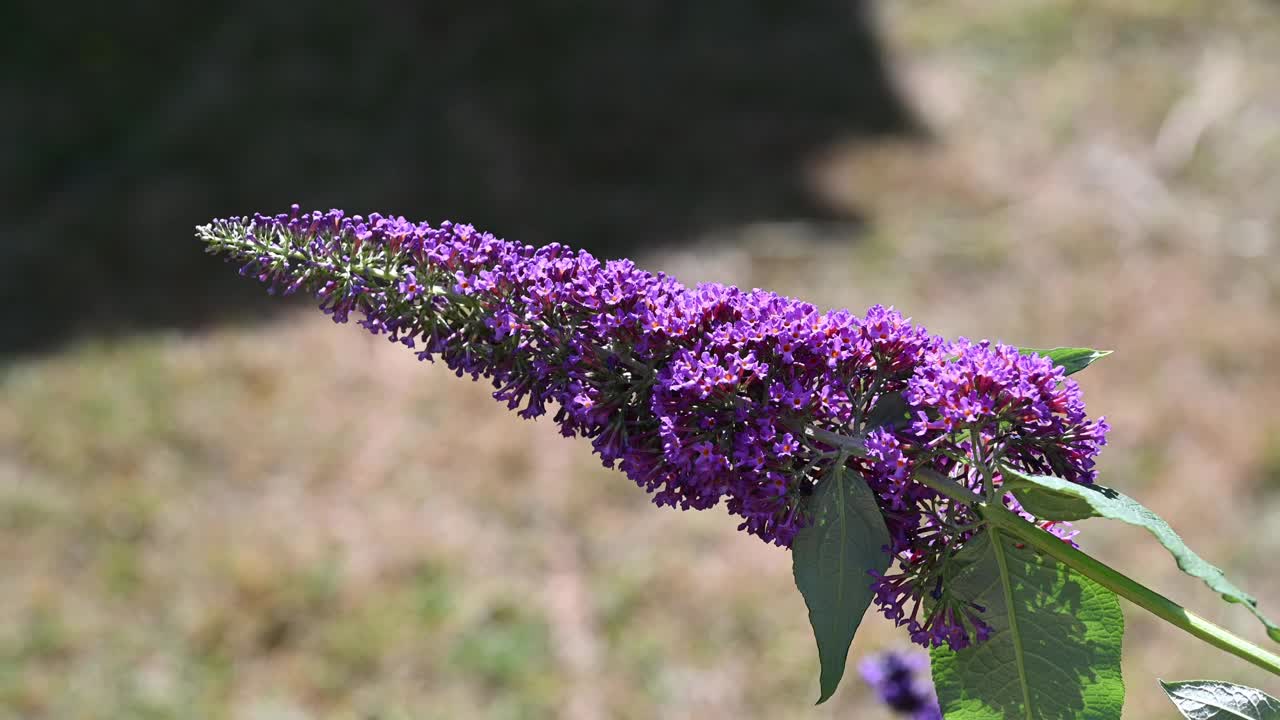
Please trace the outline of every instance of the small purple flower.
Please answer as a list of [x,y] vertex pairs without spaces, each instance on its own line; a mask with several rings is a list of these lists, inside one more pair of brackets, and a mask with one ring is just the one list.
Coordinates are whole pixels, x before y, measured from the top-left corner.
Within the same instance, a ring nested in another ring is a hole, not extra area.
[[789,457],[795,454],[799,449],[799,443],[790,432],[783,434],[779,442],[774,443],[772,447],[775,456],[780,457]]
[[419,297],[423,292],[423,288],[419,283],[412,267],[406,267],[404,277],[398,284],[398,289],[405,301],[412,301]]
[[890,651],[864,658],[859,664],[859,671],[865,682],[873,688],[880,700],[896,714],[915,720],[942,720],[942,715],[932,683],[929,678],[929,658],[926,654]]

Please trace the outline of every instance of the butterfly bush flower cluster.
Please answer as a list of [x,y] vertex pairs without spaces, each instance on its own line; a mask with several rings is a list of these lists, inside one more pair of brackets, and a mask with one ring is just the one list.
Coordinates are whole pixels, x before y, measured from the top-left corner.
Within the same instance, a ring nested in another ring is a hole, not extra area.
[[864,658],[859,664],[859,671],[863,679],[874,691],[880,700],[897,715],[914,720],[942,720],[943,716],[929,674],[929,657],[921,652],[910,653],[895,651],[888,651]]
[[963,648],[973,639],[984,640],[991,631],[981,617],[985,609],[950,594],[943,580],[945,562],[972,534],[965,526],[973,520],[956,507],[933,508],[936,500],[909,479],[922,469],[946,476],[978,495],[1002,501],[1007,507],[1069,543],[1077,533],[1068,522],[1039,521],[1023,510],[1013,495],[1002,492],[1002,466],[1030,474],[1048,474],[1091,485],[1095,480],[1094,459],[1105,442],[1109,427],[1104,419],[1092,420],[1086,416],[1079,386],[1048,359],[1010,346],[962,340],[935,345],[916,368],[904,394],[910,419],[896,427],[878,427],[867,434],[867,448],[888,512],[916,516],[906,523],[890,524],[899,563],[897,572],[876,577],[877,604],[888,618],[907,628],[913,640],[922,644]]
[[980,609],[947,597],[939,578],[947,559],[970,537],[970,511],[911,479],[925,465],[980,493],[999,487],[999,464],[1091,483],[1093,458],[1105,438],[1106,424],[1085,419],[1079,389],[1048,361],[999,345],[945,342],[890,308],[876,306],[860,317],[842,309],[822,313],[813,305],[768,292],[707,283],[689,289],[667,275],[645,272],[626,259],[606,261],[555,243],[540,248],[504,241],[469,225],[412,223],[400,217],[300,211],[217,220],[196,231],[210,252],[224,256],[280,294],[308,291],[337,323],[356,317],[363,328],[415,350],[420,360],[441,360],[456,373],[492,382],[495,398],[528,419],[551,412],[564,435],[587,437],[606,466],[619,468],[663,506],[705,510],[721,502],[741,520],[740,529],[786,547],[806,522],[805,505],[818,479],[837,461],[862,475],[878,497],[900,571],[874,579],[880,609],[922,643],[964,645],[985,635]]

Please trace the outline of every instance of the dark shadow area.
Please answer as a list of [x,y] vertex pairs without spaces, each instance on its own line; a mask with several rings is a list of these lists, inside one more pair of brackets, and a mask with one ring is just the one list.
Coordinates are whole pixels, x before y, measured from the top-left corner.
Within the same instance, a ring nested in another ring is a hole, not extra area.
[[677,242],[700,230],[757,220],[833,219],[808,193],[800,170],[814,153],[833,140],[919,131],[888,79],[864,2],[857,0],[678,0],[442,3],[395,0],[306,6],[298,3],[46,3],[24,0],[0,8],[0,133],[7,139],[0,163],[0,356],[48,347],[83,333],[102,334],[159,326],[189,326],[264,312],[262,289],[201,253],[191,229],[215,216],[280,211],[296,200],[305,207],[392,212],[418,219],[464,219],[506,237],[535,244],[559,240],[607,256],[625,255],[646,243]]

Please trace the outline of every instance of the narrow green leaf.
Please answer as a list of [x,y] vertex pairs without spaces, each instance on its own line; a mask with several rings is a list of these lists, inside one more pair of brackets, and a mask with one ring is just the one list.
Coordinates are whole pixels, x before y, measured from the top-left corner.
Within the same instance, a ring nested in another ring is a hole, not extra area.
[[1133,499],[1115,490],[1099,486],[1085,486],[1052,476],[1028,476],[1005,467],[1006,485],[1029,512],[1046,520],[1075,520],[1090,517],[1103,517],[1128,523],[1146,529],[1171,553],[1182,571],[1201,580],[1228,602],[1244,604],[1264,625],[1270,638],[1280,643],[1280,627],[1261,613],[1257,600],[1227,579],[1222,571],[1193,552],[1163,519]]
[[[1039,518],[1046,520],[1072,521],[1097,517],[1101,515],[1088,498],[1088,493],[1095,493],[1108,497],[1117,496],[1118,492],[1099,485],[1086,486],[1047,476],[1028,476],[1007,468],[1002,471],[1005,481],[1005,488],[1013,493],[1025,510]],[[1065,492],[1059,489],[1057,484],[1048,481],[1056,480],[1079,488],[1081,492]]]
[[1201,680],[1166,683],[1160,680],[1161,686],[1182,714],[1190,720],[1280,720],[1280,701],[1258,689],[1226,682]]
[[1097,360],[1112,353],[1110,350],[1098,350],[1087,348],[1058,347],[1050,349],[1026,348],[1018,348],[1022,354],[1036,354],[1047,357],[1053,361],[1055,365],[1061,366],[1064,370],[1065,375],[1071,375],[1084,369]]
[[995,528],[971,540],[957,555],[952,570],[944,581],[950,591],[986,609],[981,615],[994,631],[988,640],[957,652],[945,647],[932,650],[934,683],[946,720],[1078,720],[1118,720],[1125,699],[1120,660],[1124,622],[1116,595],[1046,556],[1020,545]]
[[818,647],[821,670],[819,704],[831,697],[843,676],[848,652],[858,626],[873,597],[871,571],[883,572],[890,565],[891,556],[883,549],[890,544],[890,537],[872,492],[862,479],[848,471],[842,457],[817,487],[810,506],[811,524],[798,533],[792,544],[793,568],[796,585],[804,596]]

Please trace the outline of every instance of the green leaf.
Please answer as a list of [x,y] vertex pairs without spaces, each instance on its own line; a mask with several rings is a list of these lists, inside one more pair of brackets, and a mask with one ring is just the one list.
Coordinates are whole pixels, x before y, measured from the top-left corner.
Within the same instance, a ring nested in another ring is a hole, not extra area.
[[1222,571],[1193,552],[1163,519],[1133,499],[1115,490],[1096,485],[1087,486],[1050,476],[1029,476],[1005,467],[1002,471],[1006,485],[1030,513],[1047,520],[1074,520],[1092,517],[1103,517],[1128,523],[1146,529],[1171,553],[1182,571],[1201,580],[1228,602],[1244,604],[1264,625],[1270,638],[1280,643],[1280,627],[1261,613],[1257,600],[1227,579]]
[[1166,683],[1160,680],[1161,686],[1183,715],[1190,720],[1280,720],[1280,701],[1258,689],[1226,682],[1201,680]]
[[1097,360],[1114,352],[1107,349],[1103,351],[1087,348],[1057,347],[1052,349],[1018,348],[1022,354],[1037,354],[1051,359],[1055,365],[1061,366],[1064,370],[1065,375],[1071,375],[1084,369]]
[[874,428],[886,426],[897,429],[903,428],[910,424],[909,405],[901,392],[893,392],[881,395],[867,416],[865,423],[866,428]]
[[809,507],[811,524],[798,533],[792,544],[793,568],[796,585],[804,596],[817,643],[821,668],[819,705],[831,697],[843,677],[848,651],[858,626],[873,597],[871,571],[884,572],[892,560],[885,549],[890,543],[890,537],[872,491],[861,478],[847,470],[842,456],[816,489]]
[[956,556],[944,582],[951,592],[986,609],[980,614],[993,629],[990,639],[957,652],[945,647],[932,650],[934,683],[946,720],[1054,720],[1061,719],[1118,720],[1125,696],[1120,663],[1124,622],[1116,595],[1048,557],[1020,545],[996,528],[971,540]]
[[[1007,467],[1001,470],[1005,480],[1004,489],[1011,491],[1025,510],[1038,518],[1049,520],[1071,521],[1099,517],[1100,513],[1090,501],[1089,494],[1095,493],[1109,499],[1119,495],[1117,491],[1098,485],[1085,486],[1049,476],[1027,476]],[[1081,490],[1065,492],[1059,488],[1058,484],[1051,481],[1068,484]]]

